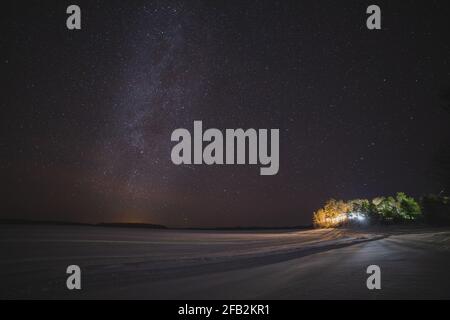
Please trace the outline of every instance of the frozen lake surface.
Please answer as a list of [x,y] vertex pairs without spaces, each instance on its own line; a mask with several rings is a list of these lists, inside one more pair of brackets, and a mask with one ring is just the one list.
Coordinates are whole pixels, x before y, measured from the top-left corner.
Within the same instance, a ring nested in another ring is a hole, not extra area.
[[[109,298],[132,299],[353,299],[450,298],[450,229],[420,228],[409,229],[383,228],[361,231],[334,229],[325,230],[223,231],[164,230],[78,226],[11,225],[0,225],[0,298]],[[80,265],[82,272],[82,291],[70,291],[66,289],[66,267],[73,264]],[[369,291],[366,286],[366,267],[373,264],[380,266],[382,290]]]

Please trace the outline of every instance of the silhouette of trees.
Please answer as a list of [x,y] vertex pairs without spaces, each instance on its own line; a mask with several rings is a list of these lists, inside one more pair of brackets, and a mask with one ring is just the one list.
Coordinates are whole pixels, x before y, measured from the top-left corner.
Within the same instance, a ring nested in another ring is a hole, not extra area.
[[421,200],[421,206],[423,209],[424,220],[429,223],[433,224],[446,225],[450,225],[450,197],[439,195],[430,194],[422,197]]
[[[450,141],[447,140],[439,149],[435,157],[435,161],[437,166],[436,174],[437,172],[437,177],[443,185],[445,193],[448,194],[450,190]],[[447,111],[447,115],[450,119],[450,87],[445,90],[441,92],[440,96],[444,103],[443,102],[442,108]]]

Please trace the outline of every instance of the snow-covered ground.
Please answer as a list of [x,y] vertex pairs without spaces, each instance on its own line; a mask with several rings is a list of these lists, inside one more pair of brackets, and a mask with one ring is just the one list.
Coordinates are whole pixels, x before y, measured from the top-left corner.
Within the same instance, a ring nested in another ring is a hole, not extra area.
[[[337,229],[296,231],[214,231],[162,230],[75,226],[48,226],[0,225],[0,298],[90,298],[181,299],[295,299],[336,298],[340,299],[411,298],[450,298],[450,229],[414,228],[381,228],[362,231]],[[66,267],[73,264],[78,265],[82,268],[82,291],[70,291],[66,289]],[[373,264],[380,266],[382,290],[369,291],[366,286],[366,267]]]

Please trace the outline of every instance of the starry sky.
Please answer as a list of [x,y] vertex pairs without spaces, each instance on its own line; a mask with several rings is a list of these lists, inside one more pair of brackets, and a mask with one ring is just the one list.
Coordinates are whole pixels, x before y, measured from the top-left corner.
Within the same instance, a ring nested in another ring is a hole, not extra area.
[[[442,190],[442,186],[435,174],[435,153],[450,138],[449,117],[441,107],[440,92],[450,86],[450,7],[446,1],[369,1],[82,1],[10,2],[3,11],[1,66],[2,106],[1,165],[2,177],[0,218],[89,222],[146,222],[178,227],[288,226],[311,224],[311,214],[330,197],[347,199],[388,195],[401,190],[414,196]],[[202,120],[204,128],[280,128],[280,170],[276,176],[259,176],[259,165],[189,165],[175,166],[171,161],[171,133],[178,128],[193,129],[193,120]],[[375,3],[382,8],[382,30],[371,31],[366,28],[366,6]],[[66,6],[75,3],[81,7],[82,30],[70,31],[66,29]]]

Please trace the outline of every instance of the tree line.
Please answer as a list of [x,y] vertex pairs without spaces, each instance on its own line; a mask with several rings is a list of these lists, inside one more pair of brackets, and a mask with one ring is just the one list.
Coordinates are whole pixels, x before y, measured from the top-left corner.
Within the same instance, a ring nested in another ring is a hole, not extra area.
[[450,225],[450,197],[442,195],[426,195],[417,200],[409,196],[402,192],[398,192],[395,196],[378,197],[371,199],[355,199],[346,201],[333,199],[328,200],[323,207],[313,213],[313,223],[316,228],[325,228],[336,227],[344,225],[368,225],[391,224],[408,224],[425,223],[441,225]]

